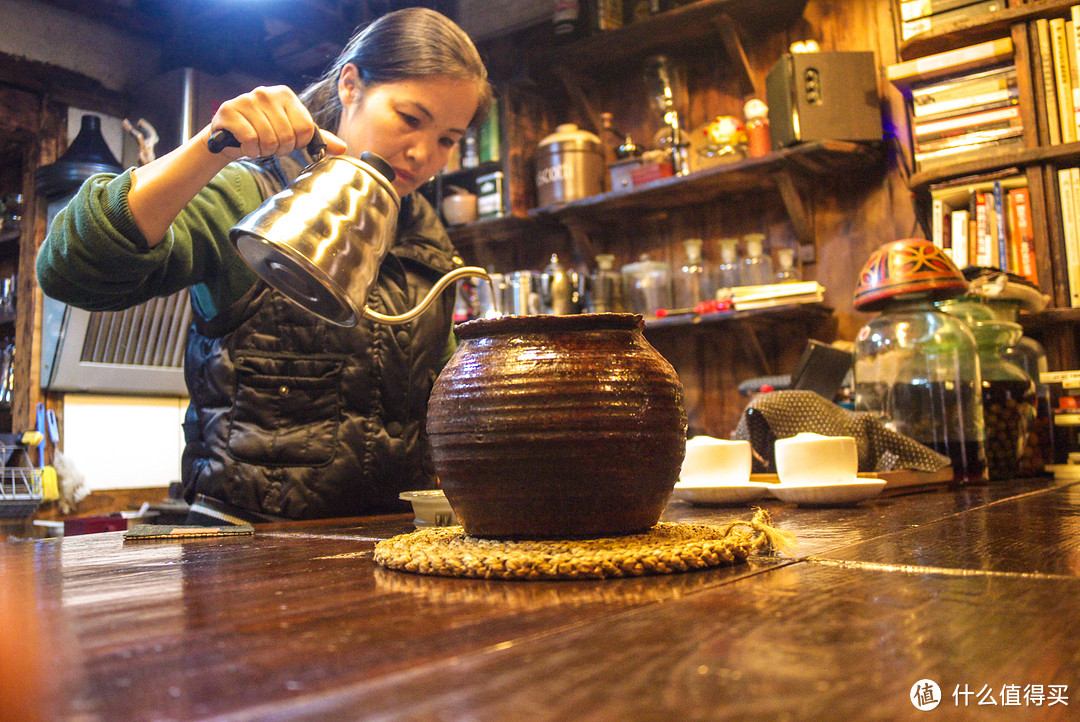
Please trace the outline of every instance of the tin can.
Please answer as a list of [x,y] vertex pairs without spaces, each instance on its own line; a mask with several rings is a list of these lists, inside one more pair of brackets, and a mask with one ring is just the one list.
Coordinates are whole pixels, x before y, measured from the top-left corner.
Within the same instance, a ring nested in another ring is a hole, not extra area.
[[501,217],[505,215],[505,210],[503,194],[503,181],[504,175],[502,171],[497,171],[477,178],[478,200],[478,214],[480,218]]

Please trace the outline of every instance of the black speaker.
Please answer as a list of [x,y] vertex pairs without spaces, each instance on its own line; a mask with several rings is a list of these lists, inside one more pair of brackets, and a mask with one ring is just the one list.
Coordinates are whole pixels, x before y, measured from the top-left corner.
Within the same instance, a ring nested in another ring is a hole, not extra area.
[[814,52],[783,55],[769,73],[766,85],[772,146],[775,150],[802,142],[825,140],[864,141],[882,140],[882,130],[880,102],[877,90],[877,68],[873,52]]

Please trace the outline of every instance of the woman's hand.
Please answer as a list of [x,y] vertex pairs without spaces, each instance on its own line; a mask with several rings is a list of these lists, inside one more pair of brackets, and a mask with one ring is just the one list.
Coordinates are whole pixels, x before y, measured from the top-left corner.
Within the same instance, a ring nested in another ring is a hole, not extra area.
[[[224,159],[235,160],[245,156],[254,157],[289,154],[298,148],[305,148],[313,137],[316,127],[309,112],[292,90],[286,86],[260,87],[222,103],[208,127],[211,133],[221,130],[228,130],[240,144],[240,148],[230,147],[221,152]],[[345,143],[333,133],[319,129],[329,154],[340,154],[346,151]]]

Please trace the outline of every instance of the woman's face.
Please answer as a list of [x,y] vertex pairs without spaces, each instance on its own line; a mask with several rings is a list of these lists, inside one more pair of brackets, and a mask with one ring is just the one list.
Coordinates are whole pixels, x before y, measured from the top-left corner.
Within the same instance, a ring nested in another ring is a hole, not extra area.
[[478,106],[479,90],[475,81],[445,76],[436,76],[383,83],[363,88],[355,67],[349,63],[342,72],[337,86],[343,109],[337,133],[347,144],[349,154],[357,157],[364,151],[373,152],[386,159],[396,172],[394,187],[401,197],[415,190],[445,166],[452,148],[460,141]]

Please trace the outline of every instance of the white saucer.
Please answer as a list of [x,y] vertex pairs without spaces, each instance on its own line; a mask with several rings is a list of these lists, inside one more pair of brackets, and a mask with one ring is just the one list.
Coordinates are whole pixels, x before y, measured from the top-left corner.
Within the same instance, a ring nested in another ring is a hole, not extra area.
[[822,484],[782,484],[770,485],[769,490],[776,498],[801,505],[811,506],[850,505],[876,497],[885,487],[887,482],[879,479],[858,478],[854,481]]
[[714,505],[729,504],[738,504],[763,498],[767,495],[768,490],[773,484],[751,482],[709,483],[698,481],[681,481],[675,484],[672,497],[694,504]]

